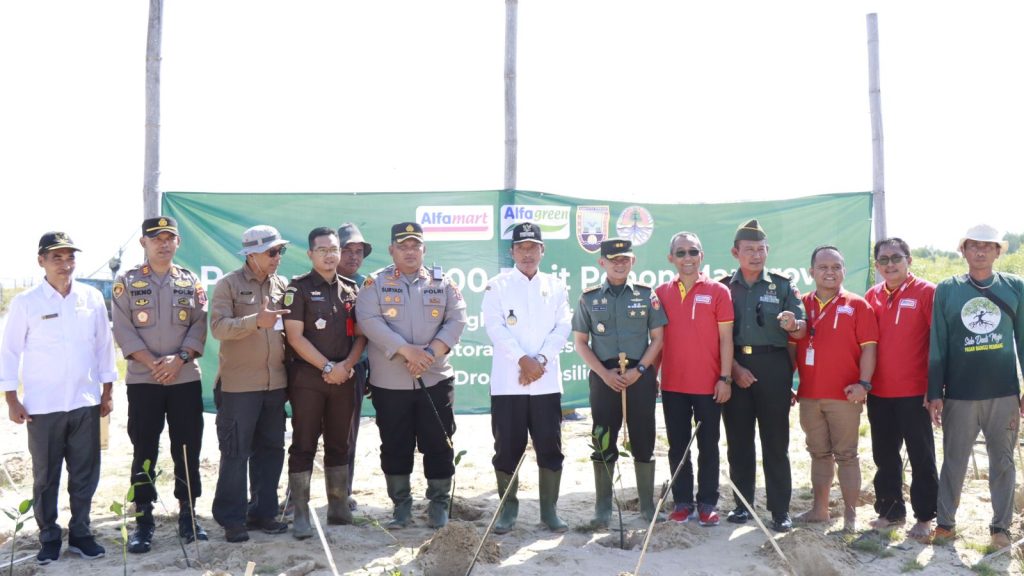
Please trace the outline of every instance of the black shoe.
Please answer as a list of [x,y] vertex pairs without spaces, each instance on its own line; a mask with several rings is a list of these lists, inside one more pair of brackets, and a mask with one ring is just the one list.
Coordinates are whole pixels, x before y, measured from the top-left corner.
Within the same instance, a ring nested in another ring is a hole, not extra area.
[[42,543],[40,551],[38,553],[36,558],[39,565],[46,565],[59,559],[61,546],[62,544],[61,540],[57,540],[53,541]]
[[201,541],[208,541],[209,538],[207,533],[197,520],[193,523],[192,519],[182,514],[179,518],[179,536],[184,539],[186,543],[191,543],[198,539]]
[[146,553],[150,551],[153,537],[155,530],[155,525],[151,524],[141,524],[137,523],[135,530],[128,544],[127,550],[132,553]]
[[97,544],[94,537],[92,535],[83,537],[69,537],[69,542],[68,551],[78,553],[82,558],[91,559],[102,558],[105,554],[105,550],[101,545]]
[[228,543],[237,543],[244,542],[249,540],[249,535],[245,526],[238,525],[240,526],[231,526],[225,527],[225,538]]
[[790,516],[788,513],[777,514],[773,514],[771,524],[772,529],[777,532],[789,532],[792,528],[792,520]]
[[251,518],[247,518],[245,527],[251,530],[260,530],[265,533],[273,535],[287,532],[288,526],[286,523],[279,522],[273,518]]
[[737,508],[729,513],[727,517],[727,521],[731,523],[739,524],[743,524],[750,520],[751,518],[749,511],[744,508],[743,509]]

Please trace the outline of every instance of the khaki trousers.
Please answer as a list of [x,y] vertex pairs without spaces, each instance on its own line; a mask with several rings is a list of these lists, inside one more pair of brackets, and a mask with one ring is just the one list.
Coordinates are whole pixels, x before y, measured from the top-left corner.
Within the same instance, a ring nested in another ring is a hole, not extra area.
[[800,399],[800,423],[806,437],[806,445],[811,458],[811,474],[812,486],[830,486],[837,466],[840,485],[843,489],[856,490],[859,495],[861,480],[858,451],[860,415],[864,405],[843,400],[827,399]]

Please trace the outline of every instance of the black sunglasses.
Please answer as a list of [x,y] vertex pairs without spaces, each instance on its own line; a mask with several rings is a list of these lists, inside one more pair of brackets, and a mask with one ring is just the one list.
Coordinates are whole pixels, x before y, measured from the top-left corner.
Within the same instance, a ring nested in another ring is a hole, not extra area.
[[690,248],[692,249],[684,250],[685,249],[676,250],[674,254],[676,258],[682,258],[686,256],[696,257],[701,254],[701,250],[694,248]]
[[891,256],[883,256],[876,259],[876,262],[880,265],[885,266],[890,263],[897,264],[901,262],[905,259],[905,256],[899,254],[895,254]]
[[755,309],[756,315],[755,319],[758,326],[762,328],[765,324],[763,309],[763,303],[759,301],[757,304]]
[[280,246],[268,250],[264,253],[273,258],[286,253],[287,246]]

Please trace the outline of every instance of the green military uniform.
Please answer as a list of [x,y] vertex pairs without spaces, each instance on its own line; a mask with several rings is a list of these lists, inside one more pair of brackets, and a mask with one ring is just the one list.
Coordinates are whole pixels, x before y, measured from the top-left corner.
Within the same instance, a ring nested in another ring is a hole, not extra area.
[[[721,280],[731,291],[735,314],[734,329],[735,361],[752,372],[757,381],[746,389],[733,382],[731,399],[722,408],[728,447],[727,452],[732,482],[749,502],[754,502],[756,463],[754,439],[755,421],[760,434],[767,500],[766,506],[780,522],[788,512],[791,498],[792,484],[788,448],[793,367],[787,350],[788,334],[781,328],[777,316],[784,311],[792,311],[798,320],[804,318],[799,294],[788,277],[763,270],[760,278],[751,285],[746,282],[741,270]],[[756,220],[751,220],[737,231],[736,240],[763,241],[766,236]],[[736,511],[729,517],[732,522],[744,522],[748,516],[744,506],[737,496]]]
[[[572,319],[573,332],[588,334],[590,348],[606,368],[619,368],[620,353],[625,353],[629,368],[641,370],[641,377],[626,389],[626,421],[637,475],[638,489],[643,491],[641,506],[644,516],[653,516],[653,503],[648,503],[653,487],[654,466],[653,457],[657,387],[656,370],[639,364],[650,342],[650,330],[667,325],[668,319],[652,287],[628,282],[614,287],[607,280],[600,285],[584,291]],[[607,449],[592,452],[597,490],[595,525],[606,525],[611,509],[611,483],[606,467],[618,459],[617,439],[623,420],[622,395],[607,385],[599,375],[591,371],[589,378],[589,398],[593,419],[592,435],[608,434]],[[633,257],[630,240],[610,239],[601,243],[602,258],[611,259],[624,256]]]

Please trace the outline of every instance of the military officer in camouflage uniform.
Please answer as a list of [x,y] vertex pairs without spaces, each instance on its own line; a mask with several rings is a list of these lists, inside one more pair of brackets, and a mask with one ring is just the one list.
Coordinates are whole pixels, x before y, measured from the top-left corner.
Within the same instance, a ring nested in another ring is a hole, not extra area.
[[446,525],[454,465],[454,454],[450,438],[455,430],[453,411],[454,393],[454,372],[447,355],[458,342],[467,322],[466,305],[457,287],[436,267],[429,269],[423,266],[425,251],[422,226],[413,222],[402,222],[392,227],[389,251],[394,263],[368,277],[358,296],[357,311],[360,325],[369,342],[369,359],[373,382],[369,384],[381,439],[381,466],[385,475],[388,494],[394,504],[393,520],[387,526],[391,528],[405,527],[411,519],[410,477],[416,448],[423,454],[423,468],[427,481],[428,523],[433,529]]
[[606,450],[596,449],[592,455],[596,492],[594,527],[608,527],[612,511],[612,469],[618,456],[617,439],[623,419],[622,394],[626,395],[626,422],[634,463],[641,513],[648,522],[656,513],[653,499],[655,466],[653,455],[655,436],[655,408],[658,388],[654,363],[662,348],[663,328],[669,321],[653,289],[628,280],[635,260],[630,240],[613,238],[602,242],[599,262],[607,277],[604,283],[583,291],[572,321],[576,351],[591,370],[589,380],[594,435],[600,436],[605,431],[609,436]]
[[[202,493],[199,465],[203,427],[203,406],[200,368],[194,360],[203,353],[207,332],[206,294],[195,273],[172,263],[180,241],[176,220],[169,217],[157,217],[144,220],[140,239],[147,261],[121,275],[113,285],[112,317],[114,337],[127,360],[128,432],[134,447],[131,483],[148,482],[142,465],[148,460],[155,471],[160,438],[166,420],[169,431],[174,469],[174,495],[180,505],[178,533],[187,541],[208,540],[205,531],[191,516],[195,501]],[[155,526],[152,511],[156,493],[154,485],[147,483],[135,487],[136,528],[127,548],[131,553],[142,553],[150,551]],[[182,449],[187,446],[187,471]],[[191,486],[191,503],[186,476]]]
[[[770,272],[766,269],[768,249],[765,233],[755,218],[740,226],[735,235],[732,253],[740,266],[735,273],[720,280],[731,290],[735,316],[732,397],[722,408],[728,447],[727,451],[731,480],[750,504],[754,504],[756,453],[754,442],[755,420],[760,434],[767,499],[766,506],[772,515],[771,527],[778,532],[788,531],[792,526],[789,510],[792,488],[789,455],[789,413],[792,402],[793,367],[787,348],[789,338],[799,339],[807,332],[799,295],[788,277]],[[744,524],[752,517],[738,497],[726,521]]]
[[308,234],[309,249],[307,253],[313,268],[310,272],[294,279],[285,291],[284,304],[290,311],[284,321],[287,340],[292,354],[288,369],[288,388],[292,411],[292,444],[289,450],[289,485],[295,506],[293,536],[301,540],[312,535],[308,505],[310,490],[310,479],[320,436],[324,438],[324,471],[328,500],[328,524],[352,524],[352,515],[347,501],[348,491],[349,430],[354,403],[355,367],[365,346],[365,339],[357,334],[354,308],[357,292],[336,273],[340,252],[338,235],[333,228],[319,227]]

